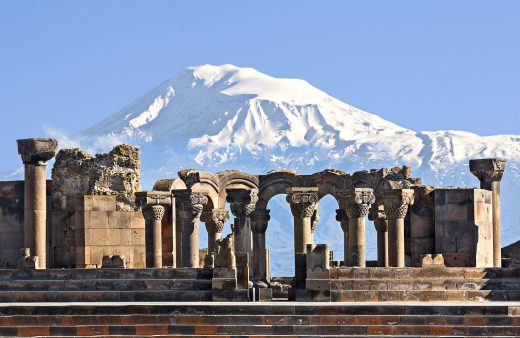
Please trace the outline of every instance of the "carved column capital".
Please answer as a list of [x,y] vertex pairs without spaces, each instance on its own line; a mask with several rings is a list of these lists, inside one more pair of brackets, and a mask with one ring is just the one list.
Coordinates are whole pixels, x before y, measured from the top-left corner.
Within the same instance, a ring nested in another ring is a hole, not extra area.
[[251,223],[252,227],[251,229],[253,233],[265,233],[266,230],[268,225],[268,221],[270,220],[270,210],[256,209],[251,215]]
[[367,215],[369,210],[369,206],[375,202],[375,197],[373,193],[373,189],[369,188],[355,188],[338,194],[345,199],[346,203],[346,211],[349,218],[363,218]]
[[336,220],[341,223],[340,224],[343,231],[344,232],[348,232],[348,228],[349,224],[348,220],[348,216],[345,209],[336,209]]
[[230,203],[230,207],[232,214],[236,217],[249,217],[255,209],[256,203],[258,200],[258,189],[249,189],[233,188],[231,189],[226,189],[226,202]]
[[166,206],[171,206],[171,196],[169,192],[163,191],[143,191],[135,193],[136,199],[136,205],[142,209],[145,219],[152,220],[162,220],[164,215]]
[[319,199],[317,192],[317,188],[292,188],[287,191],[287,195],[286,200],[290,204],[292,213],[294,217],[304,218],[313,216]]
[[408,205],[413,205],[414,201],[414,193],[412,189],[391,189],[383,192],[382,197],[384,208],[385,215],[388,220],[394,220],[400,218],[404,218],[408,210]]
[[21,156],[22,160],[24,164],[35,165],[46,165],[46,162],[51,159],[55,156],[58,145],[56,139],[42,138],[31,138],[29,139],[21,139],[17,140],[18,152]]
[[471,173],[477,177],[481,182],[492,182],[501,180],[505,169],[506,160],[497,158],[490,158],[486,159],[476,159],[470,160],[469,165]]
[[226,209],[215,209],[207,211],[203,211],[201,215],[201,219],[205,224],[208,233],[221,233],[223,230],[225,222],[229,220],[229,211]]
[[203,210],[204,205],[208,204],[208,199],[207,192],[195,192],[190,189],[178,189],[173,191],[173,197],[175,198],[176,206],[178,213],[181,218],[190,218],[194,219],[200,217]]

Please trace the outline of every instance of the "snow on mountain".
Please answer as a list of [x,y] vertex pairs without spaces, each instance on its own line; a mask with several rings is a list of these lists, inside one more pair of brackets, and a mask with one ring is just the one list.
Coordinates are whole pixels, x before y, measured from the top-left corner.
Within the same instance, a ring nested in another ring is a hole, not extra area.
[[[477,186],[478,182],[468,170],[469,158],[502,157],[509,161],[502,185],[503,245],[520,239],[520,231],[515,227],[520,221],[520,209],[513,206],[520,197],[520,135],[481,136],[464,131],[439,131],[415,132],[353,107],[330,96],[303,80],[274,78],[251,68],[241,68],[231,65],[216,66],[205,65],[189,68],[161,84],[125,107],[120,111],[72,138],[89,151],[105,151],[117,143],[130,143],[141,147],[143,188],[150,188],[156,179],[175,176],[180,168],[193,168],[209,171],[236,169],[254,173],[283,168],[309,173],[333,167],[349,171],[409,164],[414,168],[414,176],[422,177],[426,184]],[[281,259],[271,258],[273,274],[281,273],[286,266],[292,266],[291,252],[285,245],[292,237],[292,225],[285,220],[292,218],[282,196],[277,196],[270,204],[272,218],[267,235],[267,241],[272,253]],[[342,233],[334,218],[335,201],[325,198],[320,203],[321,218],[315,238],[318,243],[328,242],[336,252],[336,257],[342,257]],[[368,258],[375,258],[375,230],[368,224],[367,231]]]

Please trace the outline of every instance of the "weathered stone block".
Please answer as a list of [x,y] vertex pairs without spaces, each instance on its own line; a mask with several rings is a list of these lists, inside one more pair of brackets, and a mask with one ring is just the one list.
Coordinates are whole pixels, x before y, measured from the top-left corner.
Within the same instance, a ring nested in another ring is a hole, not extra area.
[[108,214],[108,227],[114,229],[124,229],[131,228],[132,224],[132,217],[133,211],[110,211]]
[[102,268],[125,268],[126,266],[125,260],[125,256],[115,255],[111,255],[113,256],[103,256],[102,259]]
[[132,228],[131,233],[132,239],[131,237],[132,245],[145,245],[145,229],[143,228],[139,228],[137,229],[133,229]]
[[142,212],[134,212],[130,215],[132,215],[131,220],[131,228],[138,229],[144,229],[145,227],[145,220],[142,214]]

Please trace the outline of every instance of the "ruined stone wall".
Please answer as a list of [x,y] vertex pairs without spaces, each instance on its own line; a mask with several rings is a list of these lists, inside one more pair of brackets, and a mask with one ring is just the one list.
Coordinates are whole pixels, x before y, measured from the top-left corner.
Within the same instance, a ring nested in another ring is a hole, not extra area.
[[14,268],[18,260],[20,250],[23,246],[23,225],[24,181],[7,181],[5,182],[0,182],[0,267],[5,268]]
[[434,216],[435,226],[435,252],[443,255],[446,266],[457,266],[489,267],[493,266],[492,210],[491,199],[491,191],[479,189],[447,188],[438,188],[434,190],[435,212]]
[[107,154],[98,154],[94,157],[79,149],[63,149],[58,152],[52,172],[53,186],[52,192],[54,209],[67,209],[66,202],[67,198],[85,195],[111,195],[116,196],[117,210],[131,211],[135,209],[135,192],[140,191],[140,169],[139,150],[129,145],[119,145]]
[[433,192],[435,188],[431,186],[420,186],[418,187],[413,187],[414,191],[414,204],[409,208],[410,222],[413,225],[410,230],[411,260],[411,266],[420,267],[422,263],[422,255],[435,253],[435,233],[434,210],[434,203]]

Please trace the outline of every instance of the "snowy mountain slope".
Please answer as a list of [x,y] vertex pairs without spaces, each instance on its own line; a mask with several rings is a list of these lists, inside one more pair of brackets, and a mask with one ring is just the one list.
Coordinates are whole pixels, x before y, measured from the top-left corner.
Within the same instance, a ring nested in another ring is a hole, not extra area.
[[[250,68],[241,68],[231,65],[216,66],[205,65],[189,68],[161,84],[111,116],[81,133],[63,140],[62,144],[80,143],[88,151],[105,151],[117,143],[130,143],[141,147],[143,188],[150,188],[156,179],[175,176],[180,168],[195,168],[208,171],[236,169],[254,173],[283,168],[309,173],[333,167],[349,171],[409,164],[414,168],[413,175],[423,177],[424,183],[437,185],[477,186],[478,182],[468,170],[468,159],[483,157],[503,157],[509,161],[502,185],[503,245],[520,239],[520,209],[513,207],[520,197],[520,135],[481,136],[463,131],[441,131],[415,132],[353,107],[330,96],[302,80],[273,78]],[[292,237],[292,224],[286,222],[292,218],[282,196],[277,196],[270,204],[272,219],[267,235],[267,241],[273,256],[271,260],[273,274],[290,273],[292,264],[291,253],[286,244]],[[342,258],[342,233],[335,219],[335,201],[326,198],[320,202],[321,218],[315,238],[316,243],[328,242],[336,252],[336,257]],[[367,222],[367,245],[369,258],[375,258],[375,230]],[[206,234],[201,231],[201,243]]]

